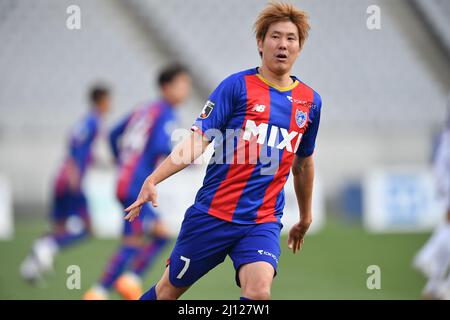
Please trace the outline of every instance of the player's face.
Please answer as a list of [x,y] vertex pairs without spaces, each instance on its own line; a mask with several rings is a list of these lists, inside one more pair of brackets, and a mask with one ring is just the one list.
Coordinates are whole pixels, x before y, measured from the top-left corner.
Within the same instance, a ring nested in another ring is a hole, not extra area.
[[109,95],[105,95],[99,100],[97,104],[99,112],[102,114],[107,114],[110,109],[111,103],[111,99]]
[[271,24],[263,40],[258,40],[258,48],[261,53],[262,51],[262,64],[269,68],[273,72],[280,75],[290,73],[292,67],[300,53],[299,37],[296,25],[290,21],[284,21]]
[[179,105],[186,101],[190,94],[191,90],[191,79],[189,75],[185,73],[180,73],[169,83],[163,86],[162,91],[165,98],[170,103],[175,106]]

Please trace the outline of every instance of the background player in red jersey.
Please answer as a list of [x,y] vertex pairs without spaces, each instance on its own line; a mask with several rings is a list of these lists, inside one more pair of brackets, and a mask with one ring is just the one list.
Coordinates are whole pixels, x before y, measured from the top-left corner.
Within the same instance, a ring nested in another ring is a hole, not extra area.
[[[85,194],[82,187],[85,174],[92,161],[93,145],[101,129],[103,117],[109,111],[111,102],[109,89],[102,86],[96,86],[91,89],[89,96],[91,107],[90,112],[74,126],[71,132],[67,156],[59,170],[54,183],[52,210],[50,217],[52,224],[52,231],[34,242],[31,252],[21,264],[20,271],[23,278],[28,281],[35,282],[42,279],[43,274],[53,270],[53,264],[54,258],[58,251],[78,242],[90,234],[90,218]],[[82,228],[71,230],[68,226],[69,218],[76,218]]]
[[[272,282],[280,255],[279,236],[282,225],[280,221],[284,204],[283,186],[287,179],[291,165],[301,220],[289,231],[288,245],[294,253],[301,249],[305,235],[312,221],[311,203],[314,172],[313,152],[320,116],[321,100],[319,95],[291,74],[291,70],[307,37],[309,26],[306,14],[289,4],[274,2],[261,12],[255,24],[257,44],[262,60],[261,67],[248,70],[235,74],[223,81],[213,93],[193,127],[193,134],[174,149],[172,153],[146,180],[136,201],[128,207],[126,219],[133,221],[139,214],[141,207],[148,201],[157,206],[157,184],[189,165],[192,161],[202,154],[211,141],[229,130],[235,130],[239,133],[231,151],[235,156],[242,152],[247,155],[249,146],[258,142],[257,154],[244,156],[245,161],[241,163],[234,157],[232,163],[214,162],[209,165],[203,185],[197,195],[195,203],[186,213],[179,236],[163,276],[141,299],[176,299],[201,277],[225,259],[228,254],[233,261],[236,272],[236,282],[241,288],[241,299],[269,299]],[[263,146],[276,165],[275,172],[265,172],[266,168],[261,155]],[[216,157],[221,145],[220,139],[215,145]],[[254,164],[249,160],[253,156],[258,160]],[[182,156],[185,160],[187,155],[187,161],[179,161]],[[225,153],[230,151],[229,145]]]
[[[191,79],[187,68],[179,64],[171,64],[160,71],[158,78],[158,83],[161,96],[159,100],[145,104],[134,110],[117,124],[110,132],[110,144],[118,166],[118,179],[116,189],[117,198],[124,208],[134,202],[144,180],[154,169],[158,162],[169,154],[172,148],[171,136],[178,123],[176,109],[182,106],[189,97],[191,89]],[[102,276],[98,283],[85,293],[84,298],[88,300],[99,299],[106,299],[113,286],[121,296],[128,300],[137,300],[142,294],[141,278],[169,242],[170,236],[166,226],[159,218],[158,214],[147,204],[143,209],[140,217],[131,223],[124,221],[124,225],[121,243],[106,266]]]

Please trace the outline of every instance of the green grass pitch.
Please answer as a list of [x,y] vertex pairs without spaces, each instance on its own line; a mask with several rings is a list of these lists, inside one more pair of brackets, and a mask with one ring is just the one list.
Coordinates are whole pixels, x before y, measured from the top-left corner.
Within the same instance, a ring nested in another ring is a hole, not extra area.
[[[325,228],[317,234],[307,236],[303,250],[295,255],[288,251],[286,235],[282,237],[282,254],[280,259],[278,272],[272,290],[272,299],[420,299],[421,290],[425,283],[425,279],[411,267],[411,259],[430,234],[403,234],[371,235],[355,224],[346,224],[334,218],[329,220]],[[55,274],[50,275],[45,286],[41,288],[33,287],[22,281],[19,275],[18,266],[29,250],[32,240],[46,230],[42,220],[17,220],[14,241],[0,241],[0,299],[80,299],[85,291],[99,276],[108,259],[118,244],[117,240],[91,240],[63,252],[57,257]],[[181,299],[239,299],[240,292],[234,281],[234,270],[228,257],[224,263],[200,279]],[[163,271],[165,259],[171,251],[171,246],[166,249],[147,274],[144,284],[146,289],[158,280]],[[81,269],[81,290],[70,290],[66,288],[67,270],[68,265],[78,265]],[[369,265],[378,265],[381,269],[381,289],[368,289],[365,282],[369,276],[366,272]],[[114,292],[110,298],[119,299],[118,295]]]

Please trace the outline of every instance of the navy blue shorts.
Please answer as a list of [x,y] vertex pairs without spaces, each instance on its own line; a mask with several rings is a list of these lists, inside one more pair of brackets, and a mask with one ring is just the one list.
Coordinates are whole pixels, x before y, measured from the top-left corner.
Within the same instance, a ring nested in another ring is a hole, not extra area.
[[245,264],[261,261],[269,262],[273,267],[276,275],[277,266],[280,255],[280,232],[282,228],[282,224],[278,222],[271,222],[259,224],[247,225],[232,223],[215,217],[191,207],[186,212],[177,241],[168,261],[170,282],[177,287],[183,287],[191,285],[219,264],[223,262],[228,254],[232,260],[236,273],[235,281],[240,286],[238,274],[240,267]]
[[[140,215],[135,219],[131,222],[127,221],[124,222],[123,234],[124,236],[133,235],[141,235],[149,232],[150,226],[152,221],[158,219],[158,216],[149,203],[145,203],[141,209]],[[120,200],[120,201],[125,209],[132,204],[136,199],[129,198],[124,201]],[[125,211],[125,215],[127,214]]]
[[83,193],[79,192],[74,193],[66,192],[59,194],[55,193],[52,205],[51,215],[51,219],[56,222],[63,221],[72,216],[77,216],[86,221],[89,220],[88,210],[86,197]]

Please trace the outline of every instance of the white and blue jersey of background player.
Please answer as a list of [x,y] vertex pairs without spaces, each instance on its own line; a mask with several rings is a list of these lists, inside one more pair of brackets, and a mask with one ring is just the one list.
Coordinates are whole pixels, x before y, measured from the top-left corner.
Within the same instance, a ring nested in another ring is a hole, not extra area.
[[[110,133],[110,141],[111,147],[119,168],[116,192],[117,198],[125,208],[132,204],[139,194],[142,185],[148,175],[153,171],[160,160],[170,154],[172,146],[171,138],[171,134],[177,123],[174,109],[167,101],[161,100],[155,103],[150,103],[143,106],[134,111],[119,123]],[[148,205],[143,205],[141,214],[139,218],[130,223],[126,222],[123,230],[124,235],[137,234],[141,234],[148,230],[147,223],[154,219],[158,218],[154,210]]]
[[101,118],[99,113],[92,111],[78,122],[72,130],[70,135],[68,153],[59,170],[54,183],[54,194],[51,218],[55,221],[62,221],[70,216],[75,215],[80,217],[88,224],[89,218],[86,198],[82,188],[83,180],[87,169],[92,160],[92,151],[94,142],[100,130]]

